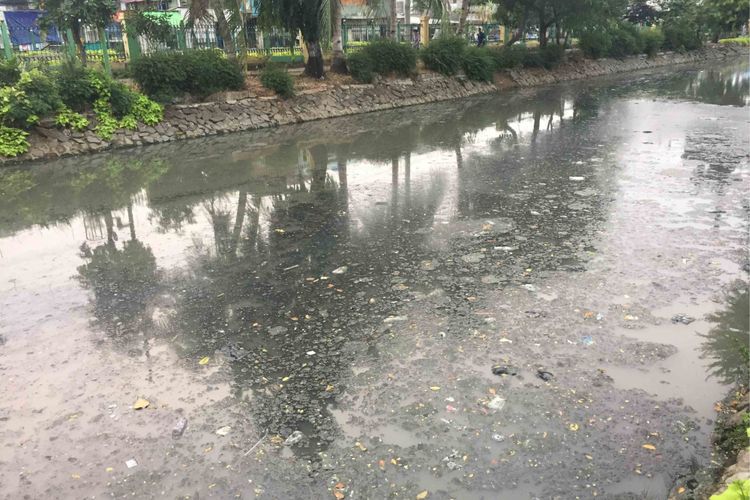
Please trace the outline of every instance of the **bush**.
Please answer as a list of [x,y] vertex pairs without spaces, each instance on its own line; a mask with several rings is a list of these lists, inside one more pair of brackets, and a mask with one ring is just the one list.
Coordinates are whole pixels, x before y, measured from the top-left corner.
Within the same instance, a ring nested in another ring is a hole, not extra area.
[[750,46],[750,37],[744,36],[745,37],[740,37],[720,39],[719,43],[723,45],[731,45]]
[[184,53],[176,52],[164,52],[142,57],[133,63],[131,70],[134,78],[143,92],[157,100],[167,100],[186,93],[202,98],[214,93],[226,90],[238,90],[244,87],[244,76],[241,69],[237,63],[226,58],[222,52],[217,50],[191,50]]
[[641,33],[641,38],[643,47],[642,51],[650,57],[654,57],[662,47],[664,43],[664,35],[659,27],[655,27],[643,30]]
[[690,20],[681,18],[671,19],[667,18],[664,22],[662,27],[665,40],[663,45],[666,49],[678,51],[689,50],[695,50],[702,47],[703,41],[698,28],[696,24]]
[[431,41],[425,48],[420,51],[420,56],[422,60],[427,68],[440,73],[444,75],[451,76],[456,74],[462,66],[462,58],[467,47],[466,41],[461,38],[449,35],[445,35]]
[[615,58],[623,58],[629,55],[641,53],[643,49],[643,43],[637,27],[629,22],[622,22],[611,27],[609,33],[611,43],[608,55]]
[[510,69],[522,66],[527,50],[523,45],[513,45],[511,46],[505,46],[497,48],[492,48],[488,49],[490,57],[493,59],[495,68],[498,69]]
[[0,156],[15,157],[28,151],[29,145],[27,139],[28,133],[22,130],[7,127],[0,125]]
[[371,59],[367,52],[363,50],[347,55],[347,65],[350,75],[356,80],[363,83],[371,83],[374,77],[373,66]]
[[56,86],[50,77],[37,69],[22,73],[19,80],[15,86],[7,86],[0,89],[0,120],[3,125],[8,125],[19,128],[27,128],[37,123],[41,118],[52,114],[59,109],[62,105]]
[[538,49],[527,49],[523,55],[522,66],[526,68],[539,68],[544,67],[544,61],[540,52]]
[[285,98],[291,97],[294,93],[294,83],[292,78],[286,70],[287,68],[272,64],[267,64],[260,74],[260,81],[264,87],[272,90],[282,97]]
[[549,44],[539,49],[539,54],[544,68],[551,69],[557,66],[563,62],[565,58],[565,48],[563,45],[553,44]]
[[71,60],[63,63],[54,75],[61,99],[65,105],[73,110],[78,112],[82,111],[94,101],[96,95],[96,91],[91,82],[90,75],[90,71],[85,68],[78,62]]
[[15,58],[8,60],[0,60],[0,87],[7,86],[11,86],[16,84],[20,78],[21,72],[18,62]]
[[467,77],[471,80],[480,81],[491,81],[494,73],[494,63],[487,49],[473,46],[465,49],[462,61],[462,68]]
[[122,118],[130,113],[137,99],[138,95],[125,85],[119,82],[110,79],[109,85],[110,101],[113,115],[119,118]]
[[187,81],[184,90],[192,95],[204,98],[211,94],[227,90],[241,90],[244,86],[244,75],[241,68],[236,61],[229,60],[221,50],[193,50],[181,55],[185,62],[187,74]]
[[372,42],[361,50],[370,59],[373,72],[384,76],[393,73],[403,76],[411,76],[416,70],[416,62],[417,58],[416,51],[410,45],[399,43],[393,40],[387,39],[383,39]]
[[612,44],[612,40],[608,32],[601,30],[587,30],[580,35],[579,40],[579,47],[586,56],[593,59],[597,59],[606,56],[610,51]]

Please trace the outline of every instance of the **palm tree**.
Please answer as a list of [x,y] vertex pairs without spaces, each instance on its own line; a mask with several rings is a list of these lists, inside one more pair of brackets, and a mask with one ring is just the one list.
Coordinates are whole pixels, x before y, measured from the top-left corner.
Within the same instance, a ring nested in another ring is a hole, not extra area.
[[323,56],[321,46],[321,20],[325,10],[327,0],[259,0],[259,15],[261,23],[267,26],[280,26],[292,33],[300,32],[307,47],[308,57],[305,68],[305,75],[319,79],[324,76]]
[[[188,0],[188,26],[193,26],[198,21],[216,21],[219,33],[224,41],[224,49],[229,57],[236,57],[239,43],[243,59],[247,45],[245,25],[245,16],[238,0]],[[241,36],[234,38],[238,32]]]
[[342,9],[341,0],[329,0],[331,13],[332,37],[332,52],[331,71],[335,73],[346,73],[347,69],[345,57],[343,50],[342,29]]

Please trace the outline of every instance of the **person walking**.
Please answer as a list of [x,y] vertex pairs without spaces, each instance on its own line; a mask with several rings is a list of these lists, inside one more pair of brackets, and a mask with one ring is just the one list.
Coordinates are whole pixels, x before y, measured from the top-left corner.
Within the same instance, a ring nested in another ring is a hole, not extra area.
[[478,29],[477,37],[476,38],[478,47],[482,47],[485,45],[486,41],[486,35],[483,30],[481,26]]

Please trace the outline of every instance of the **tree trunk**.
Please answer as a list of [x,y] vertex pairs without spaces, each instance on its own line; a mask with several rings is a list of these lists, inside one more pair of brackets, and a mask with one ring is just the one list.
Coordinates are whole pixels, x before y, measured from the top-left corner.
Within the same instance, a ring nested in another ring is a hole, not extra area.
[[411,2],[410,0],[404,0],[404,22],[408,27],[409,25],[409,31],[410,43],[411,41]]
[[322,78],[324,74],[323,56],[319,41],[320,40],[305,40],[308,53],[308,60],[305,66],[304,74],[313,78]]
[[540,47],[546,47],[547,45],[548,39],[547,35],[548,27],[546,24],[540,24],[539,29],[539,43]]
[[232,257],[236,257],[242,233],[242,228],[244,223],[244,219],[247,209],[247,200],[248,196],[246,190],[240,190],[238,198],[237,209],[233,230],[230,253]]
[[389,25],[389,30],[388,37],[393,40],[397,40],[397,23],[398,19],[397,17],[396,0],[389,0],[389,19],[388,17]]
[[232,31],[226,18],[223,9],[219,8],[214,8],[214,12],[217,19],[218,30],[224,42],[224,50],[230,58],[235,58],[237,54],[233,38],[232,37]]
[[332,38],[332,54],[331,71],[335,73],[346,73],[347,69],[345,57],[343,50],[342,29],[341,6],[341,0],[330,0],[331,10]]
[[132,201],[129,201],[127,207],[127,211],[129,223],[130,234],[131,240],[135,241],[136,237],[135,226],[133,214]]
[[525,9],[522,15],[516,30],[512,35],[510,39],[507,44],[509,46],[522,39],[525,33],[528,14],[528,11]]
[[464,31],[469,9],[469,0],[462,0],[461,7],[461,12],[457,29],[457,35],[462,35]]
[[71,29],[73,35],[75,46],[76,44],[80,57],[81,61],[84,67],[86,66],[87,62],[87,55],[86,50],[81,37],[81,27],[76,24]]

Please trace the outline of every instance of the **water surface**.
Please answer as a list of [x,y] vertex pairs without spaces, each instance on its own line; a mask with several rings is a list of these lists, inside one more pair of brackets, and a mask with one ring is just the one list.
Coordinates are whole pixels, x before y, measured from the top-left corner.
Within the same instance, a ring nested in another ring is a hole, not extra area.
[[[678,68],[254,132],[142,148],[0,170],[0,362],[5,388],[0,406],[0,482],[4,498],[158,497],[323,498],[412,498],[426,489],[431,498],[663,498],[693,478],[707,485],[713,464],[710,446],[714,403],[747,371],[735,345],[747,345],[748,125],[746,106],[750,92],[746,61],[699,68]],[[189,421],[183,435],[173,438],[171,430],[181,416]],[[491,374],[497,363],[517,370],[515,377]],[[694,317],[692,324],[671,323],[677,313]],[[300,443],[283,444],[297,430],[304,434]],[[145,410],[131,408],[139,397],[150,401]],[[553,374],[548,382],[537,377],[539,369]]]

